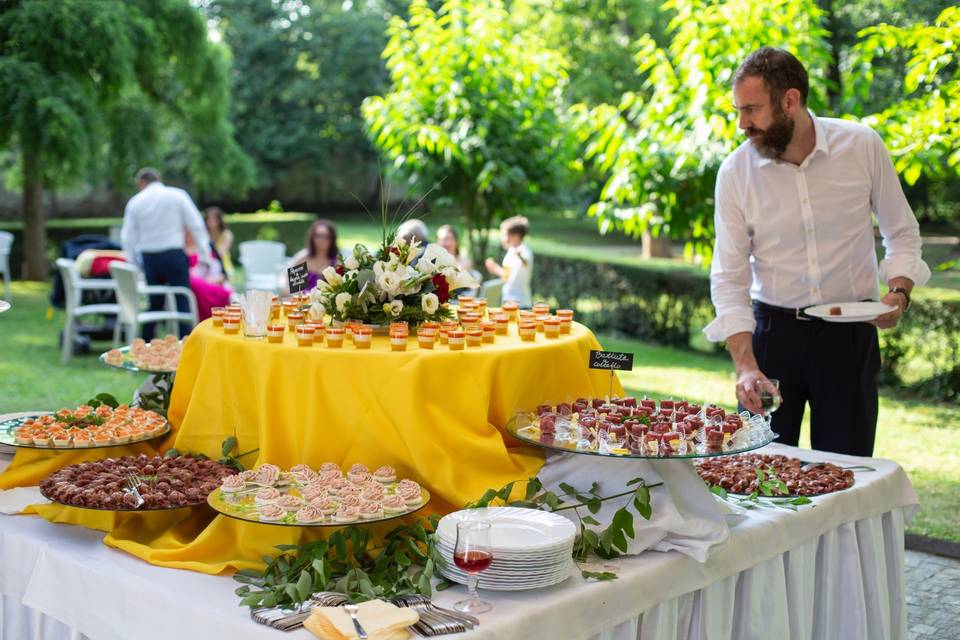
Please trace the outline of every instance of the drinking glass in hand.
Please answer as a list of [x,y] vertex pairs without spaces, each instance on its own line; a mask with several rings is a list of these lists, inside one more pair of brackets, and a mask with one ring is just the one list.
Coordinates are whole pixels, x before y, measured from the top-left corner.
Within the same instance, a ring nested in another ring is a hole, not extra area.
[[457,524],[457,535],[453,559],[456,566],[468,574],[468,588],[469,598],[454,604],[454,610],[470,613],[480,613],[488,611],[492,608],[490,603],[479,599],[477,595],[477,588],[480,573],[489,567],[493,559],[490,538],[491,525],[487,522],[469,521]]
[[762,415],[768,418],[779,408],[782,400],[779,390],[779,380],[775,379],[769,379],[765,380],[757,380],[755,383],[756,390],[760,398]]

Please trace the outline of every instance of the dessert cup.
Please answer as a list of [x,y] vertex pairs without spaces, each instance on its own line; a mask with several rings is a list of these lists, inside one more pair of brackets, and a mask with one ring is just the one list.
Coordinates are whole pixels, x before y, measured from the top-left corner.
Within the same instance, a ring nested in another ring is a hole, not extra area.
[[305,320],[305,316],[302,312],[298,311],[289,311],[287,315],[288,326],[291,330],[298,326],[303,324]]
[[475,329],[469,329],[465,330],[466,346],[475,347],[479,347],[482,345],[484,333],[481,329],[477,328]]
[[267,338],[269,343],[282,343],[284,338],[285,325],[274,323],[267,326]]
[[519,323],[518,331],[522,341],[529,342],[535,341],[536,335],[536,322],[524,321]]
[[555,316],[547,316],[543,321],[544,333],[547,338],[558,338],[560,334],[561,322],[559,318]]
[[464,348],[466,335],[464,331],[459,329],[453,329],[448,331],[447,336],[447,340],[448,346],[451,351],[462,351]]
[[298,345],[302,347],[308,347],[313,345],[314,335],[315,331],[313,327],[309,325],[299,325],[295,327],[295,332]]
[[417,330],[418,340],[418,344],[421,349],[426,349],[433,350],[438,330],[421,327]]
[[326,340],[328,348],[339,348],[343,347],[345,330],[343,328],[335,327],[331,327],[326,330]]

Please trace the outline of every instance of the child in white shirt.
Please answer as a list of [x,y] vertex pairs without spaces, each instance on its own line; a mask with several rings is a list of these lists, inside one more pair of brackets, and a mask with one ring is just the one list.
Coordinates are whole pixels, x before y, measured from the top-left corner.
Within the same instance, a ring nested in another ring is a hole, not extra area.
[[523,243],[528,231],[528,219],[522,216],[514,216],[503,221],[500,226],[501,243],[506,252],[501,265],[488,257],[485,266],[490,273],[503,279],[502,301],[514,301],[527,308],[532,305],[531,281],[533,262],[533,252]]

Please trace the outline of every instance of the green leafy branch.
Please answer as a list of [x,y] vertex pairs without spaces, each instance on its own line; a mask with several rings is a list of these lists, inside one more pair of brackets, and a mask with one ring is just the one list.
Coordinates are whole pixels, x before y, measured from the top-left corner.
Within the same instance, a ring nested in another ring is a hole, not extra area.
[[[565,482],[558,485],[562,493],[545,490],[539,478],[532,478],[525,481],[510,482],[497,490],[490,489],[466,508],[480,508],[496,504],[536,509],[552,512],[574,510],[580,523],[578,536],[573,547],[573,558],[585,579],[610,580],[618,578],[613,572],[596,572],[585,569],[582,565],[591,554],[606,559],[617,558],[628,550],[628,541],[635,537],[633,512],[648,520],[652,514],[650,488],[659,486],[663,483],[649,485],[641,478],[634,478],[627,483],[628,490],[607,496],[599,495],[599,483],[594,482],[588,490],[579,490]],[[601,524],[592,516],[599,512],[604,502],[626,498],[626,504],[616,511],[610,524],[602,530],[593,529]],[[519,484],[525,484],[523,500],[510,499]],[[590,515],[583,515],[580,509],[586,509]]]
[[[221,443],[221,456],[218,460],[219,463],[233,468],[238,471],[245,471],[245,466],[240,459],[246,456],[259,451],[259,448],[251,450],[246,452],[233,454],[238,450],[238,442],[236,436],[230,436]],[[164,457],[174,457],[183,455],[200,459],[210,459],[204,454],[199,454],[188,452],[181,452],[177,449],[172,447],[164,453]]]
[[437,568],[446,564],[438,550],[433,536],[439,517],[432,516],[426,520],[420,519],[411,524],[399,526],[387,533],[382,542],[375,541],[370,531],[364,527],[348,526],[334,532],[328,538],[301,545],[278,545],[281,554],[274,558],[265,555],[266,570],[246,569],[235,574],[234,579],[244,585],[234,591],[241,599],[240,606],[259,607],[299,607],[315,593],[325,591],[342,593],[352,602],[414,594],[431,595],[431,580]]
[[789,489],[783,481],[778,478],[774,469],[769,466],[765,469],[759,466],[755,470],[758,482],[758,488],[745,496],[728,493],[725,489],[717,485],[710,486],[711,493],[736,506],[747,509],[770,507],[796,511],[798,506],[811,504],[812,500],[806,496],[778,497],[789,493]]
[[152,376],[152,381],[156,390],[148,393],[141,393],[139,399],[139,406],[146,410],[151,410],[158,413],[166,418],[170,404],[174,377],[172,373],[159,373]]

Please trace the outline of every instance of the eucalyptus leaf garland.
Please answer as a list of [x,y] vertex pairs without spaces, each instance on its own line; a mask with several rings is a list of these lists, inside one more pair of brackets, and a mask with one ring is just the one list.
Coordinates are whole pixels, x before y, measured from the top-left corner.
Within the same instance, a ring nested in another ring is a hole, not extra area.
[[[236,590],[241,606],[298,608],[315,593],[322,591],[343,593],[352,603],[412,594],[432,595],[432,578],[439,577],[438,591],[450,586],[438,572],[448,562],[439,552],[435,534],[439,515],[393,528],[381,541],[376,541],[368,528],[351,525],[338,529],[326,539],[299,545],[279,545],[277,557],[264,556],[265,570],[246,569],[236,573],[234,579],[243,584]],[[498,489],[489,489],[479,499],[464,507],[515,506],[552,512],[574,510],[580,521],[580,530],[573,549],[573,559],[580,565],[592,553],[604,558],[616,558],[627,550],[627,541],[634,538],[633,512],[648,520],[652,512],[649,489],[660,484],[647,485],[641,477],[627,482],[628,490],[611,496],[600,496],[598,482],[586,490],[579,490],[565,483],[560,485],[561,493],[546,490],[538,478],[511,482]],[[581,514],[581,508],[595,515],[603,503],[614,499],[625,499],[626,504],[616,512],[610,525],[601,530],[596,530],[600,523],[590,515]],[[581,567],[582,577],[599,580],[611,580],[617,577],[614,573],[589,571]],[[232,451],[236,443],[229,440],[223,444],[226,452]],[[519,492],[523,499],[514,499],[515,492]]]

